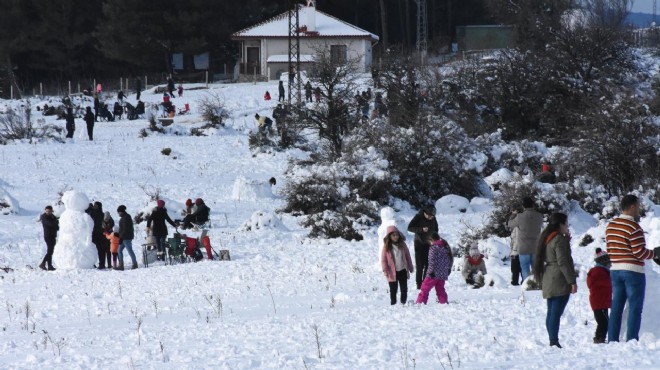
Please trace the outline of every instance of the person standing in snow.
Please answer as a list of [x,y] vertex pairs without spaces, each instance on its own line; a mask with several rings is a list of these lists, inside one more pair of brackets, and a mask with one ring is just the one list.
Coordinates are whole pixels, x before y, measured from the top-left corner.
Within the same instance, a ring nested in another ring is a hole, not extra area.
[[428,257],[430,244],[429,241],[431,235],[438,232],[438,225],[435,216],[435,206],[427,206],[420,211],[411,221],[408,226],[408,231],[415,234],[414,242],[416,273],[416,281],[417,289],[421,289],[421,285],[425,275],[426,275],[428,264]]
[[45,243],[47,247],[47,252],[39,266],[43,270],[54,271],[55,269],[52,264],[52,258],[59,228],[59,222],[53,213],[53,208],[48,204],[45,208],[44,213],[40,215],[39,221],[42,223]]
[[596,248],[596,255],[594,260],[596,265],[590,269],[587,275],[587,285],[590,293],[589,297],[590,303],[597,325],[593,342],[594,344],[606,343],[606,338],[609,318],[608,311],[611,306],[612,300],[612,284],[609,269],[611,265],[610,259],[608,254],[600,248]]
[[167,89],[169,94],[171,98],[173,98],[175,97],[173,93],[173,92],[175,89],[175,84],[171,76],[167,78]]
[[165,207],[165,202],[160,199],[157,202],[157,207],[153,209],[147,220],[147,231],[151,231],[156,240],[157,250],[157,259],[165,261],[165,245],[168,232],[165,222],[167,221],[171,226],[176,227],[175,223],[169,216]]
[[106,256],[108,247],[106,238],[104,237],[103,230],[103,224],[104,214],[101,202],[96,201],[86,212],[93,219],[92,241],[95,245],[97,250],[99,262],[98,263],[98,269],[105,269],[106,265]]
[[140,77],[136,77],[135,82],[136,96],[136,100],[140,100],[141,93],[142,89],[142,81]]
[[513,211],[510,219],[507,224],[510,229],[518,228],[515,242],[518,246],[519,260],[521,268],[521,272],[523,281],[530,275],[530,271],[535,257],[534,253],[539,239],[539,234],[543,226],[543,215],[534,209],[534,200],[529,196],[522,198],[522,203],[524,210],[520,215],[516,210]]
[[95,116],[92,112],[91,107],[87,106],[89,107],[86,107],[86,112],[84,118],[85,123],[86,121],[86,125],[88,136],[90,141],[93,141],[93,132],[95,120]]
[[465,257],[463,262],[462,275],[465,280],[466,284],[472,285],[476,288],[481,288],[484,284],[484,276],[487,272],[483,254],[481,254],[476,243],[471,243],[468,253]]
[[450,248],[446,241],[440,238],[439,233],[433,233],[430,238],[431,244],[429,252],[429,264],[427,274],[422,284],[421,289],[416,301],[417,304],[427,304],[429,293],[432,287],[435,289],[439,304],[446,304],[448,300],[447,294],[445,288],[445,282],[449,277],[453,263],[453,256]]
[[184,89],[183,85],[181,84],[179,84],[177,89],[178,93],[178,97],[182,97]]
[[71,107],[67,107],[65,119],[66,119],[66,126],[65,126],[67,133],[66,138],[73,138],[74,133],[75,129],[75,122],[72,109]]
[[381,266],[389,285],[391,306],[397,304],[397,288],[399,287],[401,291],[400,303],[407,304],[407,281],[414,270],[410,253],[405,242],[405,238],[394,225],[387,227],[386,237],[383,239],[384,245],[381,255]]
[[510,253],[511,269],[511,285],[515,286],[519,285],[521,272],[521,268],[520,264],[518,246],[518,241],[517,236],[518,232],[518,228],[514,228],[511,233],[511,249]]
[[98,117],[100,113],[100,107],[101,107],[99,98],[98,94],[94,94],[94,98],[93,102],[94,110],[95,122],[98,121]]
[[547,300],[546,328],[548,333],[550,345],[562,348],[558,339],[561,317],[568,302],[571,294],[577,293],[576,275],[570,247],[570,235],[567,215],[560,213],[555,213],[550,216],[548,224],[541,234],[539,238],[533,272],[536,281],[541,283],[543,298]]
[[280,102],[284,102],[285,100],[285,89],[283,83],[284,82],[280,80],[279,82],[278,89],[278,95],[279,93],[278,101]]
[[317,86],[314,90],[315,100],[318,104],[321,100],[321,90],[319,86]]
[[305,91],[305,96],[306,102],[312,102],[312,87],[310,81],[308,80],[305,85],[304,87]]
[[613,294],[611,316],[608,325],[608,342],[618,342],[624,306],[628,303],[627,328],[626,341],[639,340],[639,332],[641,325],[641,317],[645,295],[646,279],[644,270],[645,260],[657,258],[660,253],[660,247],[653,250],[647,249],[643,230],[637,221],[640,217],[641,205],[636,195],[627,195],[621,198],[620,207],[623,213],[610,221],[605,230],[607,248],[612,264],[610,274],[612,282]]
[[[118,233],[119,229],[119,226],[115,226],[109,230],[104,231],[105,236],[110,244],[110,251],[112,258],[112,269],[118,269],[118,264],[117,266],[118,258],[118,253],[119,247],[121,240]],[[108,262],[108,267],[110,267],[110,262]]]
[[120,217],[118,234],[121,239],[121,242],[119,250],[119,263],[118,270],[124,270],[123,255],[124,248],[126,249],[132,261],[132,269],[137,269],[138,267],[137,260],[132,248],[132,241],[134,238],[134,227],[132,217],[126,212],[126,208],[123,204],[116,209]]
[[[105,211],[102,223],[102,227],[103,233],[112,233],[115,226],[115,223],[109,212]],[[109,248],[109,243],[106,242],[106,267],[110,269],[112,258],[111,251]]]

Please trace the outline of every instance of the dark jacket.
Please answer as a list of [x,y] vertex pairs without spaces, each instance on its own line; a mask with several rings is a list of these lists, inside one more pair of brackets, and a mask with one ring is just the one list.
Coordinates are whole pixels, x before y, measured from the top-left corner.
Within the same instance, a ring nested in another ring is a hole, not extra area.
[[94,239],[94,237],[103,238],[103,225],[104,213],[102,208],[94,207],[89,209],[89,214],[93,221],[93,226],[92,235]]
[[192,213],[193,218],[193,222],[197,224],[202,224],[208,221],[209,219],[210,209],[206,204],[202,204],[197,206],[197,208],[193,214]]
[[[423,247],[428,248],[430,245],[429,238],[431,234],[438,231],[438,225],[435,216],[429,221],[424,215],[424,210],[418,212],[411,221],[408,226],[408,231],[414,233],[415,233],[414,244],[415,248]],[[424,227],[428,228],[427,232],[422,231]]]
[[42,223],[44,235],[44,239],[53,239],[57,237],[57,233],[59,229],[59,220],[53,214],[49,215],[43,213],[40,217],[40,222]]
[[133,221],[131,217],[128,213],[124,212],[120,214],[119,227],[119,233],[118,231],[119,237],[123,240],[134,240],[134,228]]
[[284,96],[285,92],[284,86],[282,81],[279,82],[278,91],[279,95]]
[[[175,224],[169,216],[166,208],[161,208],[155,207],[152,211],[147,221],[147,227],[152,228],[152,232],[153,236],[158,237],[168,236],[168,231],[165,222],[166,221],[175,228]],[[153,227],[151,226],[153,222]]]
[[75,122],[73,114],[68,114],[67,112],[66,119],[66,129],[69,131],[74,131],[75,129]]
[[84,117],[84,120],[88,126],[93,126],[95,122],[95,117],[94,113],[90,111],[87,111]]

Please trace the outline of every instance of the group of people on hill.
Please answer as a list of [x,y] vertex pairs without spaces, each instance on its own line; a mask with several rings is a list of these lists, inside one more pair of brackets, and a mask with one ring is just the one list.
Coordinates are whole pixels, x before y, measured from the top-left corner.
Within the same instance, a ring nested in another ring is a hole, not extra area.
[[[634,195],[625,195],[620,202],[621,214],[610,221],[606,228],[606,250],[595,248],[595,266],[590,269],[587,276],[587,286],[590,292],[590,303],[597,326],[593,343],[619,342],[623,310],[627,301],[628,309],[626,341],[639,340],[639,334],[646,282],[644,271],[644,261],[652,259],[660,261],[660,246],[653,250],[647,249],[643,230],[638,223],[641,207],[639,199]],[[559,339],[560,320],[571,296],[577,292],[576,272],[571,252],[568,216],[562,213],[552,213],[543,229],[543,215],[534,209],[534,199],[525,196],[522,200],[524,210],[519,213],[514,211],[507,225],[512,229],[512,244],[511,259],[512,285],[519,285],[520,275],[524,281],[531,280],[538,284],[547,303],[546,326],[550,346],[562,348]],[[414,265],[404,237],[395,226],[388,226],[380,259],[383,272],[389,284],[390,302],[394,306],[397,302],[397,291],[401,290],[400,303],[407,304],[407,282],[411,273],[416,271],[416,283],[419,294],[415,303],[426,304],[430,290],[435,288],[439,304],[447,303],[445,283],[451,272],[453,261],[452,251],[446,241],[439,237],[434,207],[427,207],[419,212],[410,222],[407,231],[414,233],[415,261]],[[485,264],[477,246],[473,244],[466,255],[462,268],[463,276],[467,284],[476,284],[478,277],[486,274]]]
[[[138,265],[136,257],[132,247],[132,241],[134,237],[134,222],[125,205],[118,206],[117,211],[120,220],[116,224],[110,213],[103,210],[102,203],[97,201],[87,207],[86,213],[91,217],[93,224],[91,239],[98,252],[98,260],[97,269],[112,268],[116,270],[124,270],[123,251],[126,250],[131,260],[131,269],[137,269]],[[203,225],[209,221],[210,209],[201,198],[197,198],[194,203],[191,199],[187,199],[185,203],[186,207],[182,214],[183,220],[172,220],[169,216],[163,200],[157,200],[157,205],[147,217],[147,232],[154,236],[156,240],[158,260],[165,260],[166,240],[168,233],[166,222],[176,228],[189,229]],[[53,207],[48,204],[39,219],[43,227],[44,240],[48,249],[39,266],[43,270],[54,271],[52,257],[56,243],[59,226],[59,220],[53,213]]]

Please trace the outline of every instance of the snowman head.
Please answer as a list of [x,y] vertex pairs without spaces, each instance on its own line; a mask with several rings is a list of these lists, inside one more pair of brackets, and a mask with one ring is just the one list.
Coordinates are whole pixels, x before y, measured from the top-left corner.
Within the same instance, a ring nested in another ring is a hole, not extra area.
[[70,210],[84,212],[87,208],[89,204],[89,200],[87,196],[83,193],[73,190],[64,193],[62,197],[62,201],[64,204],[67,210]]

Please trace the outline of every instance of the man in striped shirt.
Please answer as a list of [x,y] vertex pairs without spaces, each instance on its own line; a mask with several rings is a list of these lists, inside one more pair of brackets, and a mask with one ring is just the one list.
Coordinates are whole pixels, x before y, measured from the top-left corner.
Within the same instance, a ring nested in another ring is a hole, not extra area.
[[640,216],[640,206],[639,199],[633,195],[625,195],[620,202],[622,214],[609,222],[606,229],[606,237],[607,251],[612,261],[611,273],[613,296],[611,311],[611,316],[608,327],[608,336],[609,342],[618,342],[621,326],[622,313],[627,299],[629,307],[627,322],[627,331],[626,340],[639,339],[639,332],[641,324],[641,316],[645,294],[646,279],[644,272],[644,261],[654,258],[654,252],[646,248],[644,233],[637,221]]

